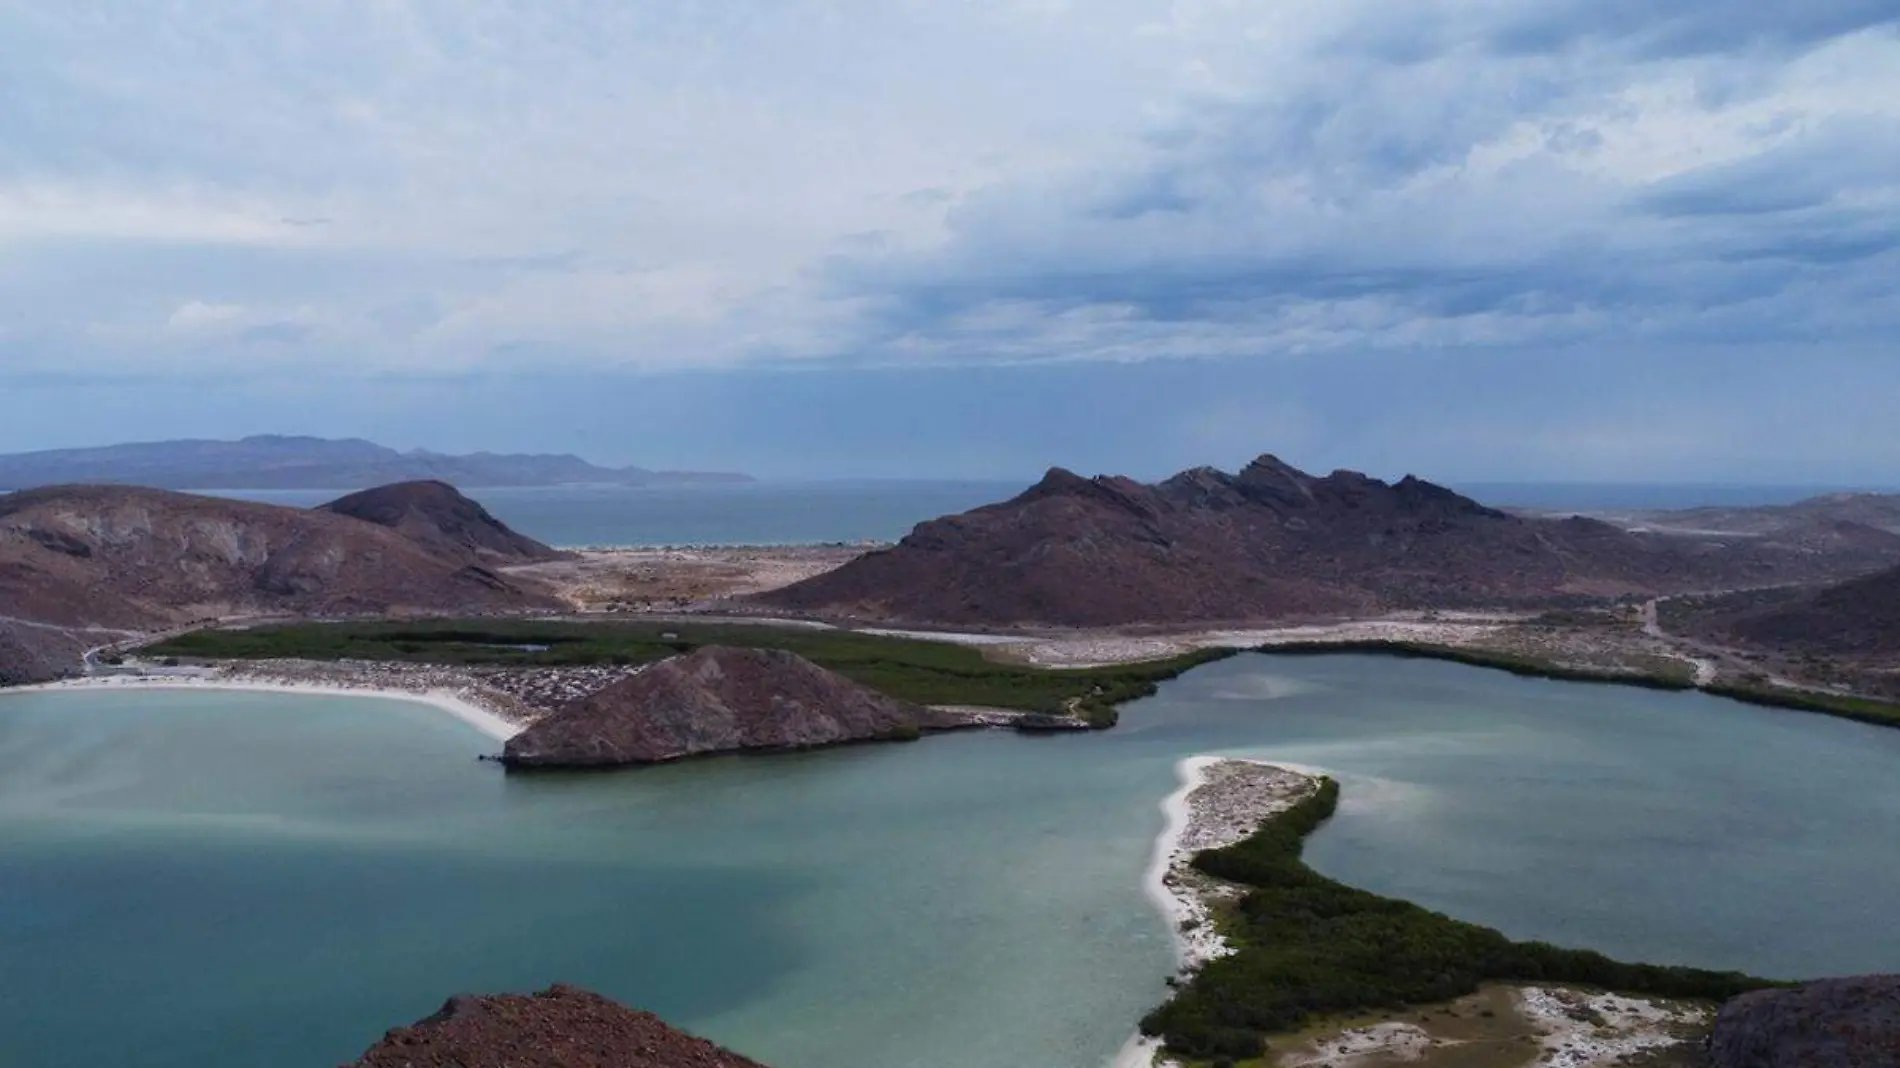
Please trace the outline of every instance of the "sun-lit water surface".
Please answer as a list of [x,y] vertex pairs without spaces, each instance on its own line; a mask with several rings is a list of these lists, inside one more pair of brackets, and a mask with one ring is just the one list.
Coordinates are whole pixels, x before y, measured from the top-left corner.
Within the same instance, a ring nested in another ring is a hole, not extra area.
[[333,1066],[460,990],[527,989],[560,979],[601,989],[782,1068],[1091,1068],[1108,1058],[1164,990],[1170,939],[1139,883],[1179,757],[1205,752],[1248,753],[1334,770],[1347,789],[1340,817],[1312,840],[1311,860],[1328,874],[1506,929],[1630,956],[1797,976],[1900,966],[1900,932],[1879,921],[1900,880],[1900,732],[1688,695],[1522,679],[1453,665],[1353,657],[1245,657],[1200,669],[1127,709],[1121,729],[1099,736],[1046,738],[984,733],[788,757],[717,760],[630,774],[511,778],[473,759],[495,744],[427,706],[401,702],[228,693],[52,694],[0,698],[0,1064],[218,1068]]

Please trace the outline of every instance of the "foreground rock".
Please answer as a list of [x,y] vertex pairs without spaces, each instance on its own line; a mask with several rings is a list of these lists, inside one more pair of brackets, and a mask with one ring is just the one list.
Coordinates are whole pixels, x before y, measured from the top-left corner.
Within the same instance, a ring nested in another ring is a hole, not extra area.
[[514,767],[598,767],[658,763],[691,756],[749,750],[795,750],[859,741],[909,739],[923,731],[964,725],[963,718],[891,698],[790,653],[777,650],[707,647],[654,665],[546,717],[507,743],[502,762]]
[[1587,518],[1543,519],[1510,515],[1415,477],[1389,483],[1347,470],[1315,477],[1265,455],[1236,475],[1201,467],[1152,486],[1116,476],[1086,479],[1058,468],[1013,500],[921,524],[895,547],[759,598],[774,607],[837,616],[963,625],[1104,627],[1134,624],[1200,624],[1368,614],[1410,609],[1544,606],[1570,598],[1623,596],[1763,585],[1860,574],[1900,561],[1900,534],[1850,523],[1814,544],[1738,536],[1732,538],[1638,534]]
[[1721,1009],[1710,1044],[1711,1068],[1900,1068],[1900,975],[1820,980],[1792,989],[1757,991],[1733,999]]
[[459,492],[456,488],[442,481],[417,481],[384,486],[353,494],[323,506],[321,511],[342,515],[390,528],[441,555],[497,565],[533,563],[562,559],[568,556],[506,527],[478,503]]
[[651,1014],[633,1011],[597,994],[558,984],[535,995],[461,996],[450,1000],[440,1012],[410,1027],[394,1030],[349,1068],[762,1068],[757,1063],[672,1028]]

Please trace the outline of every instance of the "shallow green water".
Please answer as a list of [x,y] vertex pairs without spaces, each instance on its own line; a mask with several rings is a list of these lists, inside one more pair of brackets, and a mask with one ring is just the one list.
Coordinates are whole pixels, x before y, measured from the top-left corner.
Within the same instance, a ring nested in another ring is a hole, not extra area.
[[528,989],[559,979],[598,988],[783,1068],[1091,1068],[1110,1056],[1164,989],[1172,949],[1139,884],[1178,758],[1202,752],[1252,753],[1332,769],[1346,784],[1342,814],[1312,842],[1311,859],[1327,873],[1506,929],[1638,957],[1795,975],[1900,967],[1900,933],[1881,921],[1900,879],[1900,732],[1687,695],[1528,680],[1452,665],[1352,657],[1242,658],[1198,670],[1128,710],[1118,731],[1085,737],[957,736],[791,757],[719,760],[623,775],[512,778],[472,759],[494,744],[426,706],[369,700],[188,693],[15,695],[0,699],[0,1064],[218,1068],[332,1066],[459,990]]

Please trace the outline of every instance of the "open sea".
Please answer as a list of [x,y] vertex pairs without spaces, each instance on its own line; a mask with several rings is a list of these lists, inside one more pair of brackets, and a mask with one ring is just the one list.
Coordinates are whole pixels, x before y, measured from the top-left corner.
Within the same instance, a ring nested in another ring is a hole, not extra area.
[[0,1066],[24,1068],[331,1068],[460,991],[530,990],[560,980],[593,987],[781,1068],[1099,1068],[1166,992],[1171,937],[1140,884],[1181,757],[1240,753],[1331,769],[1344,783],[1342,810],[1309,844],[1310,861],[1332,876],[1506,930],[1628,957],[1797,977],[1900,969],[1900,927],[1890,922],[1900,868],[1900,731],[1696,695],[1529,679],[1452,664],[1349,656],[1272,657],[1253,654],[1197,669],[1129,707],[1113,732],[1042,739],[995,731],[789,756],[718,759],[619,774],[512,776],[473,759],[496,743],[423,704],[371,699],[191,692],[0,694]]
[[[967,481],[826,481],[640,488],[578,487],[478,489],[469,492],[502,521],[536,539],[563,548],[618,546],[811,544],[895,541],[925,520],[1008,499],[1027,487],[1027,482]],[[1698,484],[1473,483],[1456,487],[1491,505],[1543,509],[1646,509],[1783,504],[1847,487]],[[204,491],[302,507],[321,505],[350,491]]]

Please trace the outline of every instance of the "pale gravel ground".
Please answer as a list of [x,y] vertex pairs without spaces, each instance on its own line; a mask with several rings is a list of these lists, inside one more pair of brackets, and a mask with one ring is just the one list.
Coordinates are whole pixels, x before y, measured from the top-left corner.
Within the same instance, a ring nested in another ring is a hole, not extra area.
[[[1033,665],[1060,668],[1085,668],[1161,659],[1209,648],[1240,648],[1347,641],[1402,641],[1455,646],[1477,645],[1517,621],[1515,617],[1463,616],[1433,620],[1411,619],[1386,619],[1258,629],[1223,629],[1159,636],[1126,636],[1102,635],[1020,640],[1014,643],[998,643],[993,636],[984,642]],[[961,636],[943,635],[940,640],[959,641]]]
[[[1627,1056],[1676,1044],[1675,1030],[1687,1025],[1707,1025],[1712,1019],[1708,1010],[1609,994],[1588,994],[1569,990],[1525,987],[1518,990],[1520,1011],[1546,1034],[1536,1068],[1608,1068]],[[1573,1016],[1594,1013],[1605,1021],[1601,1025]]]

